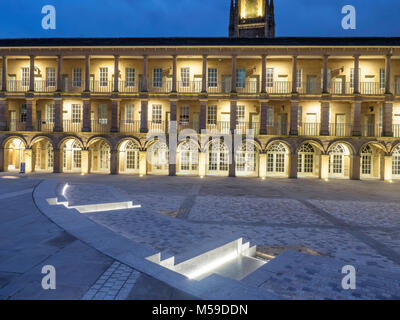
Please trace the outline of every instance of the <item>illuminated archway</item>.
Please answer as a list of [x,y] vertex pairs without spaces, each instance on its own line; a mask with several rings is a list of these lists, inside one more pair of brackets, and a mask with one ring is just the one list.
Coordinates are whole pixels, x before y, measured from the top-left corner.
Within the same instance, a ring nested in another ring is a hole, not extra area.
[[256,147],[253,143],[247,141],[247,142],[243,143],[240,147],[236,152],[235,158],[236,172],[236,176],[258,176],[258,151]]
[[133,140],[125,140],[120,146],[119,151],[120,173],[139,174],[139,154],[140,150],[137,142]]
[[214,175],[227,176],[229,173],[229,149],[227,145],[223,141],[219,140],[212,140],[208,146],[207,159],[207,166],[206,175]]
[[350,177],[350,152],[349,147],[342,143],[338,143],[332,147],[329,151],[329,162],[328,173],[330,178],[340,178],[344,179]]
[[298,151],[298,177],[305,177],[316,176],[316,162],[317,164],[316,149],[309,143],[304,143],[300,148]]
[[169,152],[168,147],[166,143],[162,141],[156,141],[152,144],[151,144],[147,151],[148,172],[151,174],[157,174],[161,175],[169,173]]
[[267,176],[281,176],[288,177],[288,159],[289,149],[284,143],[280,142],[275,142],[268,147],[267,152]]
[[20,169],[21,162],[24,162],[24,151],[26,146],[24,141],[22,139],[15,137],[17,138],[12,138],[7,141],[4,147],[4,169],[7,171],[19,171]]
[[32,155],[34,163],[33,170],[39,172],[37,171],[53,172],[54,160],[53,146],[49,139],[45,138],[39,138],[33,143],[32,148]]
[[89,147],[90,158],[91,162],[91,172],[102,173],[110,173],[110,166],[111,150],[110,146],[106,141],[102,139],[98,139],[92,143]]
[[189,140],[182,143],[178,146],[177,153],[177,174],[181,174],[198,175],[199,163],[199,159],[198,146],[193,140]]
[[74,139],[68,139],[63,143],[63,147],[61,148],[62,152],[62,171],[65,172],[81,172],[82,164],[82,152],[81,154],[82,149],[81,145],[78,140]]

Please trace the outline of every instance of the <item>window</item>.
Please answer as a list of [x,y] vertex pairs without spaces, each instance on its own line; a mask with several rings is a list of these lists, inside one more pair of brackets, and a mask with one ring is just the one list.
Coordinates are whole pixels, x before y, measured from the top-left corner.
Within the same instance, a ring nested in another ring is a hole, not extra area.
[[154,69],[153,70],[153,87],[158,88],[162,88],[162,78],[163,80],[162,69],[160,68],[156,68]]
[[385,69],[381,68],[380,71],[380,87],[381,89],[385,89]]
[[208,87],[213,88],[219,87],[218,86],[218,72],[217,68],[208,68]]
[[274,111],[273,107],[269,106],[267,108],[267,126],[273,126],[274,124]]
[[212,141],[210,144],[209,148],[208,157],[208,170],[209,172],[228,171],[229,167],[229,150],[225,143],[221,141]]
[[240,148],[236,153],[236,170],[239,175],[243,175],[256,173],[255,172],[257,167],[256,162],[257,158],[256,157],[256,149],[254,145],[254,144],[247,142],[248,143],[243,143]]
[[80,143],[74,142],[73,147],[72,145],[73,159],[73,168],[81,168],[81,148],[79,144]]
[[189,106],[182,106],[180,109],[180,124],[185,124],[185,125],[189,124]]
[[56,85],[56,79],[55,72],[55,68],[49,67],[50,68],[46,68],[46,86],[49,87],[55,87]]
[[82,75],[81,68],[73,68],[72,73],[72,86],[75,87],[81,87],[82,85]]
[[207,124],[212,125],[216,125],[217,123],[217,106],[213,105],[214,106],[208,106],[207,119]]
[[[350,70],[350,88],[354,88],[354,84],[355,70],[356,69],[352,68]],[[359,82],[361,78],[361,69],[359,69]]]
[[338,175],[342,175],[344,172],[344,154],[345,150],[342,146],[338,144],[329,152],[330,157],[329,158],[329,173]]
[[301,69],[297,69],[297,88],[302,88],[303,76],[303,70]]
[[298,125],[301,125],[302,123],[302,106],[298,106]]
[[304,143],[299,150],[298,155],[298,173],[307,174],[311,174],[313,173],[314,165],[314,148],[308,143]]
[[372,171],[372,149],[370,145],[366,145],[361,151],[361,174],[364,175],[371,175]]
[[108,116],[108,105],[106,104],[99,104],[98,108],[98,112],[99,124],[107,124]]
[[169,157],[168,147],[165,142],[159,141],[157,141],[149,147],[148,152],[150,156],[151,161],[150,162],[152,166],[152,168],[151,166],[152,171],[168,171]]
[[100,86],[105,87],[109,86],[108,85],[108,68],[106,67],[102,68],[100,68]]
[[383,126],[383,109],[384,108],[380,107],[379,112],[379,127],[382,128]]
[[72,107],[72,123],[80,123],[81,121],[81,105],[77,104],[73,104]]
[[134,87],[135,85],[135,69],[133,68],[126,68],[126,79],[125,86],[128,87]]
[[245,121],[245,106],[241,105],[238,105],[237,108],[237,120],[236,118],[237,125],[244,125]]
[[29,68],[22,68],[22,86],[25,87],[29,87],[30,81],[30,72]]
[[125,115],[126,123],[133,123],[134,117],[134,106],[132,105],[126,105],[125,110]]
[[188,88],[190,85],[190,68],[181,68],[181,87],[186,88]]
[[236,87],[239,88],[245,88],[246,76],[246,70],[243,68],[241,68],[236,70]]
[[21,104],[20,107],[20,121],[21,123],[25,123],[27,120],[27,108],[26,104]]
[[400,174],[400,146],[397,146],[393,152],[392,157],[392,174],[396,176],[399,176]]
[[266,87],[269,88],[273,88],[274,84],[274,69],[272,68],[267,68],[266,71]]
[[179,168],[181,172],[185,172],[189,173],[191,171],[197,171],[198,167],[198,148],[196,144],[191,140],[190,140],[183,143],[179,146]]
[[139,149],[137,145],[137,144],[130,140],[131,141],[128,141],[125,148],[126,156],[126,169],[129,170],[138,170],[139,168]]
[[279,142],[273,144],[268,148],[267,153],[267,173],[281,175],[285,173],[286,169],[286,158],[287,150],[285,146],[281,143]]
[[162,120],[162,106],[160,105],[153,105],[152,108],[152,123],[157,124],[161,124]]
[[54,123],[55,121],[55,105],[53,104],[47,104],[46,107],[46,123]]

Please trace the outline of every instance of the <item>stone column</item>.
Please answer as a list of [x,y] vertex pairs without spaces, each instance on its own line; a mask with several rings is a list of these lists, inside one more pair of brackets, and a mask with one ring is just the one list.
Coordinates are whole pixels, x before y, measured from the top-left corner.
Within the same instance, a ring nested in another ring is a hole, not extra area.
[[170,99],[170,120],[171,122],[174,121],[176,122],[177,120],[177,100],[175,99]]
[[259,153],[259,176],[260,178],[264,178],[266,177],[267,167],[267,156],[266,152],[263,151]]
[[26,102],[26,110],[27,114],[26,121],[26,126],[25,130],[28,131],[33,131],[33,108],[34,100],[32,99],[27,99]]
[[263,54],[265,55],[262,55],[262,71],[261,88],[261,93],[266,93],[266,63],[267,55]]
[[231,100],[230,103],[230,131],[233,135],[235,133],[237,116],[237,101],[235,100]]
[[359,155],[352,155],[350,158],[350,179],[353,180],[360,180],[360,169],[361,159]]
[[113,92],[119,92],[119,55],[114,55],[114,88]]
[[90,90],[90,57],[89,55],[85,55],[85,92],[89,92]]
[[298,103],[297,101],[293,101],[291,102],[290,121],[290,130],[289,134],[292,135],[298,135]]
[[321,122],[320,135],[323,136],[328,136],[329,134],[329,126],[330,108],[330,104],[328,101],[324,101],[322,102],[321,103]]
[[297,57],[295,54],[292,58],[292,93],[295,94],[297,93]]
[[386,137],[393,137],[393,103],[387,102],[386,101],[383,105],[383,136]]
[[83,121],[82,132],[91,132],[91,121],[90,117],[91,109],[91,103],[90,99],[84,99],[83,102]]
[[237,57],[236,55],[232,55],[232,74],[231,81],[232,79],[231,86],[231,91],[232,93],[236,93],[237,73],[236,75],[237,65]]
[[207,55],[203,55],[202,73],[202,93],[206,93],[207,91]]
[[112,99],[111,104],[111,127],[110,131],[113,132],[119,132],[119,118],[120,100],[118,99]]
[[263,101],[261,102],[260,119],[260,135],[266,135],[267,133],[267,113],[268,103],[267,101]]
[[4,93],[7,89],[7,57],[3,55],[2,58],[2,89],[1,89]]
[[353,118],[353,126],[352,135],[355,136],[361,136],[361,102],[355,102],[353,108],[353,113],[354,111]]
[[324,55],[323,60],[324,58],[323,67],[323,93],[329,93],[328,86],[328,59],[329,55]]
[[8,101],[5,99],[0,99],[0,131],[5,131],[7,130],[7,126],[8,108]]
[[84,174],[88,174],[89,172],[89,150],[87,149],[82,149],[81,152],[81,173]]
[[177,55],[173,55],[173,68],[172,83],[172,92],[175,93],[177,92]]
[[142,100],[141,103],[141,115],[140,132],[143,133],[147,133],[148,131],[148,100]]
[[201,131],[206,129],[206,120],[207,104],[207,100],[200,100],[200,125],[199,123],[200,129],[200,134],[201,132]]
[[139,175],[141,176],[145,176],[147,173],[147,166],[146,151],[144,150],[140,150],[139,153]]
[[61,98],[56,98],[54,99],[55,111],[55,118],[54,129],[53,127],[54,132],[63,132],[63,102]]
[[391,94],[391,56],[393,55],[387,53],[386,58],[386,59],[385,78],[385,94]]
[[392,156],[388,155],[385,155],[384,158],[384,177],[383,177],[385,181],[391,181],[392,179]]
[[354,94],[359,94],[360,92],[360,84],[359,65],[359,61],[360,55],[355,55],[354,58]]
[[30,58],[30,72],[29,77],[30,75],[30,80],[29,91],[33,92],[35,87],[34,86],[34,68],[35,56],[31,55]]
[[329,175],[329,155],[327,155],[321,154],[320,159],[320,178],[323,180],[328,179]]
[[147,92],[148,88],[147,74],[148,64],[148,58],[145,54],[145,56],[143,56],[143,83],[141,85],[140,91],[143,92]]
[[4,172],[5,171],[4,168],[4,148],[0,146],[0,172]]
[[118,174],[119,163],[119,159],[118,159],[119,154],[118,150],[113,149],[112,151],[111,149],[110,162],[110,172],[113,176],[114,175]]
[[62,64],[62,57],[63,56],[59,55],[57,57],[57,92],[61,92],[62,90],[62,80],[61,76]]
[[61,153],[60,149],[53,149],[53,173],[61,173]]
[[289,159],[289,178],[292,179],[297,179],[298,163],[298,155],[296,154],[290,154]]
[[200,177],[204,177],[206,174],[206,165],[207,153],[205,151],[201,151],[198,153],[199,157],[199,175]]
[[25,162],[25,173],[30,173],[32,172],[33,164],[32,150],[31,148],[27,148],[23,150],[23,162]]
[[232,145],[232,149],[230,150],[230,154],[231,160],[229,164],[229,177],[236,177],[236,169],[235,152],[235,148],[233,144]]

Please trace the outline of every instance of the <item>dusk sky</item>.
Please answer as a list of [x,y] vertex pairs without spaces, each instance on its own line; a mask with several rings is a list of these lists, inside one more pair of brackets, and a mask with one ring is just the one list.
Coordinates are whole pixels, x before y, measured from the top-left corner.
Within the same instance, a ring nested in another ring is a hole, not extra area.
[[[215,37],[227,37],[230,0],[11,0],[3,1],[0,16],[0,38],[47,37],[185,37],[193,36],[198,37],[206,36]],[[400,36],[400,1],[395,0],[275,0],[275,7],[277,30],[277,36]],[[343,30],[341,26],[341,8],[348,4],[355,6],[357,10],[357,30]],[[57,23],[56,30],[43,30],[41,26],[42,15],[41,10],[43,6],[48,4],[54,5],[57,11]]]

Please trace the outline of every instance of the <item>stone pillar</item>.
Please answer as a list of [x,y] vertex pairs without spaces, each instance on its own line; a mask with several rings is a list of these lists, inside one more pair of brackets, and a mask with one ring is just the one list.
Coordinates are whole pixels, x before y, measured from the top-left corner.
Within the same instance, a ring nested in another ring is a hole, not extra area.
[[266,152],[260,152],[259,155],[259,176],[260,178],[264,178],[266,177],[267,167],[267,156]]
[[147,174],[147,166],[146,151],[144,150],[140,150],[139,153],[139,175],[142,176],[143,176]]
[[84,99],[83,102],[83,121],[82,132],[91,132],[91,121],[90,117],[91,109],[91,103],[90,99]]
[[173,55],[173,64],[172,85],[172,92],[175,93],[177,92],[177,55]]
[[290,135],[298,135],[298,102],[296,101],[292,101],[291,103],[290,122]]
[[329,93],[328,86],[328,59],[329,55],[324,55],[323,70],[323,93]]
[[89,92],[90,90],[90,57],[89,55],[85,55],[85,92]]
[[392,156],[388,155],[385,155],[384,158],[384,177],[383,177],[385,181],[391,181],[392,179]]
[[62,65],[62,56],[58,55],[57,58],[57,88],[57,92],[61,92],[62,90],[62,79],[61,75]]
[[114,55],[114,88],[113,92],[119,92],[119,55]]
[[25,162],[25,173],[30,173],[32,172],[33,164],[32,149],[27,148],[23,150],[23,162]]
[[118,99],[112,99],[111,104],[112,108],[111,109],[111,127],[110,131],[113,132],[119,132],[119,118],[120,100]]
[[230,155],[231,159],[229,160],[231,160],[229,164],[229,177],[236,177],[236,169],[235,148],[232,144],[232,150],[230,151]]
[[359,65],[359,61],[360,55],[355,55],[354,58],[354,94],[359,94],[360,92],[360,84]]
[[148,88],[147,74],[148,64],[148,58],[147,56],[143,56],[143,83],[141,85],[140,91],[143,92],[147,92]]
[[2,87],[1,91],[5,92],[7,89],[7,57],[3,55],[2,58]]
[[296,154],[290,154],[289,159],[289,178],[292,179],[297,179],[298,163],[298,155]]
[[391,56],[392,56],[391,54],[387,54],[386,57],[385,78],[385,94],[391,94]]
[[143,133],[147,133],[148,131],[148,120],[147,122],[148,116],[148,100],[142,100],[141,103],[141,115],[140,132]]
[[171,122],[174,121],[176,122],[177,120],[177,100],[175,99],[170,99],[170,120]]
[[81,152],[81,173],[84,174],[88,174],[89,172],[89,150],[87,149],[83,149]]
[[233,135],[235,133],[237,116],[237,101],[235,100],[231,100],[230,103],[230,131]]
[[360,169],[361,159],[359,155],[352,155],[354,156],[350,156],[350,179],[353,180],[360,180]]
[[207,55],[203,55],[202,73],[202,93],[206,93],[207,91]]
[[2,147],[0,147],[0,172],[4,172],[5,171],[4,168],[4,148]]
[[27,99],[26,102],[26,110],[27,114],[26,121],[26,131],[33,131],[33,108],[34,100],[32,99]]
[[328,101],[324,101],[322,102],[321,103],[321,122],[320,135],[323,136],[328,136],[329,134],[329,126],[330,108],[330,104]]
[[329,178],[329,155],[327,155],[321,154],[320,159],[320,178],[324,180]]
[[261,88],[261,93],[266,93],[266,59],[267,55],[263,54],[265,55],[262,55],[262,71]]
[[267,110],[268,106],[267,101],[263,101],[261,102],[260,119],[260,135],[266,135],[267,133]]
[[61,173],[61,153],[60,149],[53,149],[53,173]]
[[361,136],[361,102],[355,102],[353,108],[353,113],[354,111],[353,118],[353,130],[352,135],[355,136]]
[[207,105],[207,101],[205,100],[200,100],[200,125],[199,123],[200,129],[200,134],[201,132],[201,131],[206,129],[206,119]]
[[118,150],[113,150],[115,149],[111,150],[110,161],[110,172],[113,176],[114,175],[118,174],[119,162],[119,154]]
[[30,58],[30,72],[29,77],[30,75],[30,80],[29,91],[33,92],[34,90],[34,66],[35,56],[31,55]]
[[63,102],[61,98],[57,98],[54,100],[55,110],[55,118],[54,129],[53,127],[54,132],[63,132]]
[[231,86],[231,91],[232,93],[236,93],[237,74],[236,72],[237,68],[237,57],[236,55],[232,55],[232,74],[231,81],[232,79]]
[[7,130],[7,126],[8,108],[8,101],[5,99],[0,99],[0,131],[5,131]]
[[205,151],[201,151],[198,153],[199,157],[199,175],[200,177],[204,177],[206,174],[206,165],[207,153]]
[[383,105],[383,136],[386,137],[393,137],[393,103],[387,102],[386,101]]
[[297,92],[297,57],[295,54],[292,58],[292,93],[296,94]]

